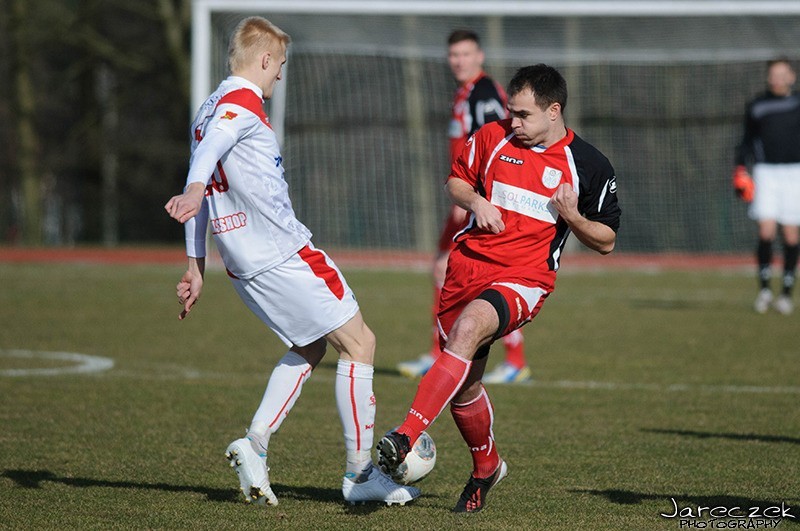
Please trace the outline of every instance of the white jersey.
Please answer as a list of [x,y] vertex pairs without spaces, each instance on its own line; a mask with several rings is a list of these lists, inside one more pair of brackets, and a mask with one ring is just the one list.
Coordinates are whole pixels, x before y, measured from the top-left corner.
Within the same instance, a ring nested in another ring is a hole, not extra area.
[[220,84],[216,91],[204,102],[192,124],[192,155],[187,183],[200,182],[207,185],[205,206],[194,222],[186,224],[187,255],[197,257],[205,256],[204,239],[207,219],[210,223],[211,231],[226,267],[236,277],[247,279],[281,264],[309,242],[312,234],[295,216],[289,197],[277,138],[262,107],[262,92],[256,85],[240,77],[230,76]]

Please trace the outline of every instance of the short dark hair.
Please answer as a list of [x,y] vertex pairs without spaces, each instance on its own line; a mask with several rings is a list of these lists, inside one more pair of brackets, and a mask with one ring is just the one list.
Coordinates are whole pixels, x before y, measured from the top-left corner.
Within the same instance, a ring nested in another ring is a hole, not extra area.
[[537,104],[541,109],[545,109],[554,103],[559,103],[563,113],[567,102],[567,84],[562,75],[553,67],[541,63],[519,69],[509,83],[507,89],[508,96],[511,97],[527,89],[532,92]]
[[465,29],[455,29],[449,36],[447,42],[449,46],[464,41],[474,41],[480,48],[480,39],[477,33],[471,30]]

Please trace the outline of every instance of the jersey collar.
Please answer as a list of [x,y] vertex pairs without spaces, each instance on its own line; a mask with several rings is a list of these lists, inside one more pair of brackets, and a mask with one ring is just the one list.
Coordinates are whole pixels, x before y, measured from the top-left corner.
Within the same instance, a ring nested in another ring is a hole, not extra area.
[[228,77],[229,80],[243,88],[246,88],[255,92],[258,97],[263,101],[263,91],[255,84],[245,78],[238,76],[232,75]]
[[550,146],[537,145],[530,148],[533,151],[537,153],[542,153],[548,150],[559,149],[571,143],[574,138],[574,132],[570,129],[566,127],[567,134],[561,139],[555,143]]
[[475,85],[479,80],[486,76],[486,75],[485,71],[481,70],[480,71],[474,78],[467,82],[461,85],[463,87],[471,87]]

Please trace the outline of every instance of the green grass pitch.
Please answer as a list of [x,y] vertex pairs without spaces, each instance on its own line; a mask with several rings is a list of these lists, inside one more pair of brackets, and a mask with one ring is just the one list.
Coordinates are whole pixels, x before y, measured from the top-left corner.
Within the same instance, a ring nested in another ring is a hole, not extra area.
[[[535,382],[526,386],[490,386],[498,448],[511,467],[509,477],[492,492],[482,514],[466,516],[449,513],[470,471],[470,459],[447,410],[429,431],[438,445],[437,469],[420,484],[424,496],[406,507],[348,506],[342,502],[343,444],[333,394],[336,355],[332,350],[306,385],[302,396],[270,446],[271,479],[281,505],[269,509],[242,504],[237,481],[222,456],[227,443],[243,434],[283,346],[239,301],[222,271],[208,272],[204,295],[187,321],[179,322],[174,287],[182,268],[165,266],[0,265],[0,528],[51,529],[165,528],[174,529],[682,529],[679,520],[659,516],[672,510],[672,498],[683,507],[790,506],[796,519],[784,518],[779,527],[800,530],[800,353],[799,314],[757,316],[750,310],[756,281],[745,272],[569,272],[568,260],[556,290],[524,333]],[[374,387],[378,401],[377,435],[401,422],[417,385],[394,372],[395,363],[419,354],[428,347],[430,290],[428,275],[408,272],[345,271],[378,342]],[[11,355],[18,351],[80,353],[114,359],[113,369],[92,374],[8,375],[18,369],[64,368],[73,362]],[[495,346],[489,365],[499,362],[501,350]]]

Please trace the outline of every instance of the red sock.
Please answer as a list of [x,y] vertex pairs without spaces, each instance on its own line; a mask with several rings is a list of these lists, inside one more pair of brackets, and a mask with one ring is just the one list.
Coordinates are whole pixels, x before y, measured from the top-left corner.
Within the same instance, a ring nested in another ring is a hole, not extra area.
[[523,368],[526,364],[524,353],[523,340],[523,335],[521,330],[517,329],[503,337],[503,341],[505,349],[505,362],[519,369]]
[[445,349],[436,360],[431,368],[421,380],[409,411],[404,422],[396,431],[408,435],[412,446],[422,431],[428,428],[461,387],[470,371],[472,362],[456,355]]
[[440,341],[440,333],[438,327],[438,318],[439,300],[441,293],[441,288],[435,286],[434,291],[434,300],[432,308],[433,315],[432,316],[433,321],[431,355],[437,357],[441,354]]
[[481,393],[476,399],[464,404],[451,403],[451,413],[461,434],[471,451],[473,462],[473,476],[477,478],[485,478],[490,476],[497,468],[500,462],[494,439],[492,428],[493,422],[493,407],[486,391],[482,389]]

